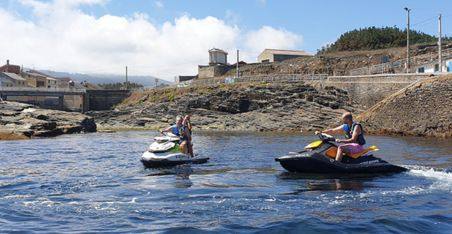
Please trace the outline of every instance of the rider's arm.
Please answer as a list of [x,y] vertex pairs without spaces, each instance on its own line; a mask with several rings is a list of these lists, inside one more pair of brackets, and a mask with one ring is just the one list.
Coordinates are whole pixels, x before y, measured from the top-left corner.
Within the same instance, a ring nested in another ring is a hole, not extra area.
[[342,125],[335,128],[329,129],[327,129],[323,131],[321,131],[321,133],[330,134],[330,135],[337,134],[342,134],[343,132],[343,127]]
[[172,128],[172,126],[168,127],[160,131],[162,133],[166,132],[170,132]]
[[359,125],[355,125],[357,126],[355,127],[351,138],[349,139],[341,140],[338,142],[345,143],[353,143],[357,142],[358,138],[358,137],[361,133],[361,127]]

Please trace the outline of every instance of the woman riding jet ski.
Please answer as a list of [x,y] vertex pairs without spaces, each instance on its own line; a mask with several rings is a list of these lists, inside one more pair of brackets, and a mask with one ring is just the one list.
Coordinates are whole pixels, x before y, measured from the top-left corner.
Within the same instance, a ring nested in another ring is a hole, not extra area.
[[162,131],[163,136],[155,137],[153,142],[147,151],[142,154],[141,161],[146,168],[169,167],[184,164],[197,164],[206,163],[210,158],[206,158],[194,157],[191,145],[191,135],[187,127],[188,126],[189,118],[184,118],[188,121],[183,121],[182,117],[177,117],[176,124]]
[[[354,122],[351,113],[345,113],[342,117],[344,124],[334,129],[325,130],[321,133],[317,132],[319,136],[320,140],[314,142],[305,147],[305,150],[298,153],[290,153],[289,155],[280,157],[275,159],[287,170],[292,172],[313,173],[374,173],[397,172],[407,171],[407,169],[402,167],[396,166],[373,156],[370,152],[379,150],[375,145],[368,148],[364,148],[365,141],[362,126],[358,123]],[[343,131],[348,139],[344,140],[336,139],[326,133],[338,133]],[[336,143],[345,143],[338,145]]]

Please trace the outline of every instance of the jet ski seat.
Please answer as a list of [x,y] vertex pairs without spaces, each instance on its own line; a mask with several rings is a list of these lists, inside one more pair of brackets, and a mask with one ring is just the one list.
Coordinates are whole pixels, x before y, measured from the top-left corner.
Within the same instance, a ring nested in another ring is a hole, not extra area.
[[[365,155],[370,152],[374,151],[378,151],[379,150],[376,145],[375,147],[374,145],[372,146],[371,146],[358,153],[352,154],[343,154],[346,156],[350,157],[354,159],[356,159]],[[335,158],[337,153],[337,149],[336,147],[332,147],[325,152],[325,153],[328,157],[333,158]]]

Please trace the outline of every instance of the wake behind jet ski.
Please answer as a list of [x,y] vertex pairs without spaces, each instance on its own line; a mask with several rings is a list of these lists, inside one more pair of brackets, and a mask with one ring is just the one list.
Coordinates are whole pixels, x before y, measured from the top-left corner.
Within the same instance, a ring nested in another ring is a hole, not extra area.
[[166,167],[174,166],[184,164],[198,164],[205,163],[210,159],[205,157],[199,157],[194,155],[191,143],[191,131],[190,116],[186,116],[183,120],[179,115],[176,119],[176,124],[162,131],[163,136],[154,138],[154,142],[152,143],[147,151],[142,154],[141,161],[144,166],[149,168]]
[[320,140],[312,142],[312,143],[305,147],[305,150],[276,158],[275,160],[279,162],[283,168],[291,172],[308,173],[337,174],[347,173],[348,174],[354,173],[359,174],[382,173],[393,173],[406,171],[408,169],[394,165],[373,156],[372,152],[378,150],[374,145],[357,154],[345,156],[341,161],[336,161],[335,159],[338,146],[335,143],[335,138],[329,135],[323,133],[319,135]]
[[[362,125],[354,121],[351,113],[347,112],[342,115],[342,120],[343,124],[335,128],[316,133],[320,136],[320,141],[314,142],[305,147],[304,151],[275,159],[280,162],[283,167],[290,171],[313,173],[340,173],[344,172],[353,173],[368,173],[391,172],[397,172],[407,170],[401,167],[395,166],[383,160],[376,158],[369,152],[378,150],[376,146],[372,146],[366,149],[364,146],[366,142]],[[327,134],[345,134],[346,139],[337,139]],[[334,142],[343,143],[338,145]]]

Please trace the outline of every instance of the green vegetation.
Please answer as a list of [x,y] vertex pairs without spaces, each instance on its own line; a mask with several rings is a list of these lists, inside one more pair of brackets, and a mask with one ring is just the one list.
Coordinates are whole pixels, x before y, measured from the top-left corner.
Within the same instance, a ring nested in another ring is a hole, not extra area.
[[[406,46],[406,30],[402,30],[396,27],[386,27],[382,28],[372,27],[367,27],[369,28],[358,29],[347,32],[341,35],[337,41],[324,47],[319,50],[319,53],[342,51],[372,50]],[[437,38],[428,34],[421,32],[410,30],[410,43],[413,44],[435,43]],[[446,40],[450,40],[452,38],[446,38]]]
[[99,84],[100,87],[104,89],[109,89],[113,90],[126,89],[126,88],[134,90],[143,88],[144,86],[141,84],[131,82],[127,82],[127,84],[126,86],[126,82],[119,82],[115,83],[107,83]]

